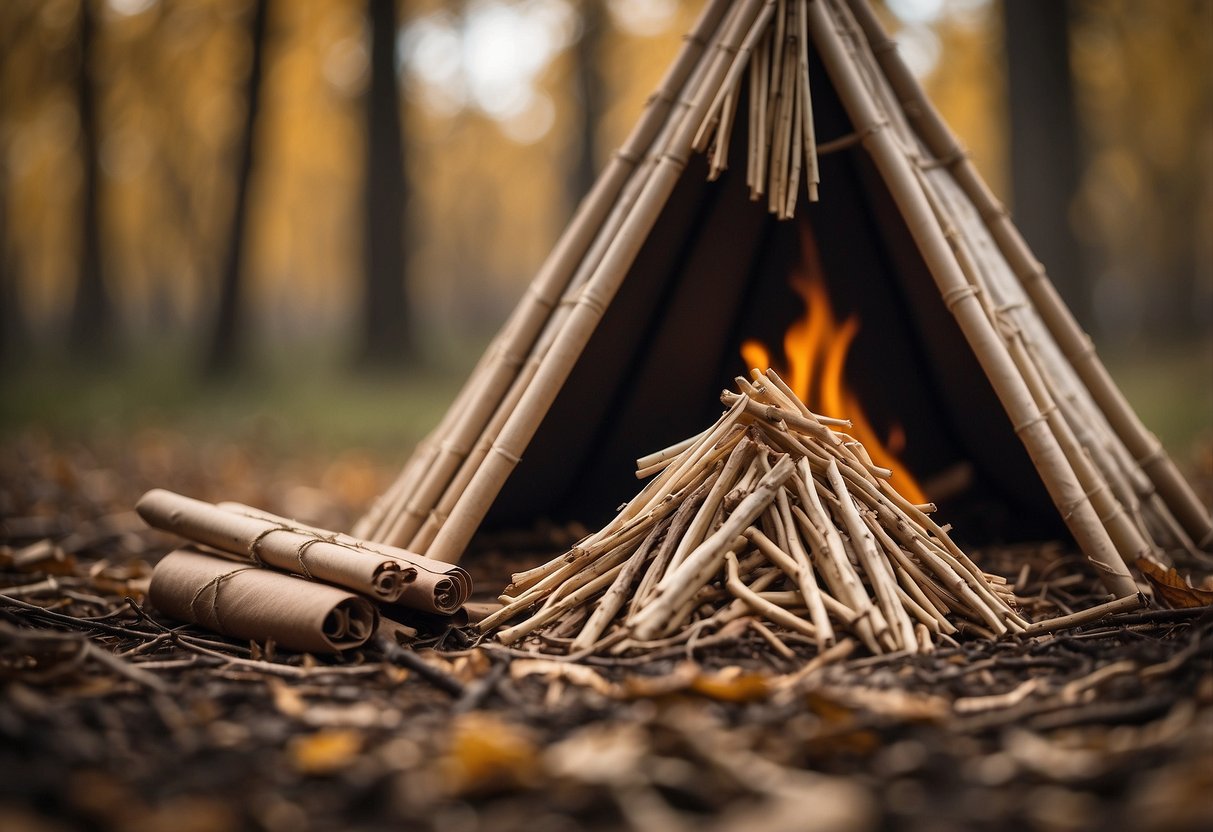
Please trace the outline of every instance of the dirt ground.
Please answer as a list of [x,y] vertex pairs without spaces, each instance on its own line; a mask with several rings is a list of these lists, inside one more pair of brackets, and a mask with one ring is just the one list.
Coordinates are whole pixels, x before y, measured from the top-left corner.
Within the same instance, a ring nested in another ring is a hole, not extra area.
[[[413,651],[384,640],[336,657],[310,657],[237,642],[165,620],[143,602],[151,567],[175,542],[144,527],[130,509],[143,490],[158,485],[205,499],[231,499],[340,529],[384,487],[396,462],[354,453],[328,458],[302,453],[285,457],[145,430],[125,440],[62,444],[29,432],[0,445],[0,828],[8,830],[103,829],[264,830],[415,828],[444,830],[709,829],[731,830],[896,829],[1208,829],[1213,825],[1213,615],[1210,607],[1150,608],[1043,637],[987,641],[973,636],[926,656],[815,655],[809,646],[792,661],[775,655],[753,629],[740,627],[639,660],[598,657],[575,663],[527,655],[478,639],[474,631],[426,623]],[[1100,594],[1082,559],[1059,542],[979,553],[983,568],[1013,581],[1022,608],[1034,621],[1092,605]],[[559,530],[541,530],[520,538],[483,541],[467,565],[490,595],[511,572],[552,556]],[[1200,481],[1213,483],[1213,460],[1203,460]]]

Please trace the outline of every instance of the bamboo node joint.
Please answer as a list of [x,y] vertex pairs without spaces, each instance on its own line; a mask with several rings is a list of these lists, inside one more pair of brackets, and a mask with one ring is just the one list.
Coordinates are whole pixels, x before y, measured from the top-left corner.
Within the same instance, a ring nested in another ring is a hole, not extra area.
[[521,456],[513,453],[498,443],[494,443],[491,447],[491,451],[509,462],[513,465],[517,465],[521,460]]
[[946,292],[941,296],[948,311],[954,313],[956,305],[964,301],[974,297],[980,292],[979,288],[971,284],[956,287]]

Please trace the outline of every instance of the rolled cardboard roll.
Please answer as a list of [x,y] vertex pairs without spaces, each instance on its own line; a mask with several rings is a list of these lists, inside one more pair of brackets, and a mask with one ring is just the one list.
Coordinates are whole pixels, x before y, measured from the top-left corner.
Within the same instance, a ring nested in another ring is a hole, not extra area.
[[244,564],[190,550],[177,550],[164,557],[153,570],[149,594],[152,605],[169,617],[202,626],[226,636],[261,641],[271,640],[285,649],[314,653],[337,652],[362,646],[376,630],[377,612],[371,601],[333,586],[295,577],[251,564]]
[[416,577],[406,584],[400,596],[394,603],[400,606],[441,615],[453,615],[464,605],[472,590],[472,583],[467,571],[460,566],[435,560],[404,549],[373,541],[362,540],[348,535],[314,527],[281,517],[257,508],[234,502],[222,502],[216,507],[227,512],[259,519],[332,540],[339,544],[367,550],[398,561],[403,569],[415,570]]
[[149,525],[205,545],[301,576],[327,582],[359,592],[379,601],[396,603],[418,576],[417,568],[396,558],[338,540],[336,534],[322,534],[290,526],[283,521],[226,511],[214,505],[161,489],[155,489],[143,495],[135,508]]

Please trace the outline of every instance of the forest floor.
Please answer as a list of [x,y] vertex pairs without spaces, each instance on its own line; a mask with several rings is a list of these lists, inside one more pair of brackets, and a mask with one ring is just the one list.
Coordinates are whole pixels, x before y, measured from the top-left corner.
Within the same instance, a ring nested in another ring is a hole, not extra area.
[[[414,652],[381,642],[335,657],[302,656],[223,638],[166,620],[143,602],[151,567],[175,541],[143,526],[131,509],[144,490],[162,486],[203,499],[237,501],[342,529],[387,486],[400,454],[310,441],[286,420],[253,420],[234,440],[226,424],[197,430],[180,404],[165,428],[152,417],[133,427],[114,396],[116,428],[76,433],[8,426],[0,437],[0,828],[7,830],[373,829],[407,825],[450,832],[634,828],[659,830],[964,829],[1208,829],[1213,821],[1213,608],[1149,609],[1032,639],[965,640],[926,656],[848,656],[780,658],[749,628],[639,661],[593,658],[578,664],[526,658],[452,627],[426,632]],[[1037,620],[1095,604],[1102,594],[1082,558],[1057,542],[976,552],[984,569],[1008,577],[1027,616]],[[467,562],[482,596],[495,593],[511,573],[555,555],[559,528],[518,537],[483,541]],[[1213,445],[1186,461],[1207,504],[1213,491]]]

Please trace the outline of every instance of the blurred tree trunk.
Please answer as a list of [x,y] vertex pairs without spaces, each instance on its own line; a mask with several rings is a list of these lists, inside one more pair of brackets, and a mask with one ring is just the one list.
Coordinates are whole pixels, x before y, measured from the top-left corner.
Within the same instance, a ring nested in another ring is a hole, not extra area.
[[81,0],[79,8],[79,54],[76,90],[80,137],[79,141],[82,173],[77,283],[69,323],[68,342],[71,352],[78,358],[100,358],[112,351],[114,335],[114,308],[104,277],[99,208],[99,145],[96,90],[93,77],[96,24],[92,0]]
[[[16,285],[16,269],[13,257],[13,246],[8,224],[8,144],[0,140],[0,364],[8,363],[22,354],[27,344],[27,332]],[[15,24],[10,22],[6,28],[0,30],[0,56],[7,56],[17,37],[25,35],[31,15],[25,15]],[[9,103],[4,96],[0,95],[0,123],[6,123],[9,115],[6,111]]]
[[218,300],[205,369],[214,374],[230,372],[236,368],[245,351],[247,335],[244,329],[246,269],[246,250],[248,242],[248,216],[250,184],[255,163],[256,129],[260,106],[265,50],[268,26],[269,0],[255,0],[250,29],[252,57],[246,85],[246,111],[237,149],[237,166],[235,174],[235,196]]
[[1069,0],[1003,0],[1003,12],[1008,83],[1012,200],[1015,221],[1061,294],[1083,326],[1091,326],[1092,290],[1069,216],[1080,182],[1079,130],[1075,110],[1069,51]]
[[7,221],[8,196],[5,165],[0,165],[0,365],[22,357],[28,346],[28,332],[22,312],[16,284],[16,273]]
[[584,0],[581,4],[581,35],[574,48],[574,81],[580,105],[579,121],[574,132],[574,144],[567,195],[571,211],[591,189],[598,173],[598,131],[606,105],[606,84],[602,72],[603,60],[603,41],[608,23],[605,8],[605,0]]
[[396,63],[396,43],[398,31],[396,0],[367,0],[367,15],[370,31],[370,81],[366,99],[366,138],[364,200],[363,316],[359,360],[364,365],[392,366],[411,358],[415,349],[408,297],[406,292],[405,225],[408,185],[405,171],[402,132],[402,113]]

